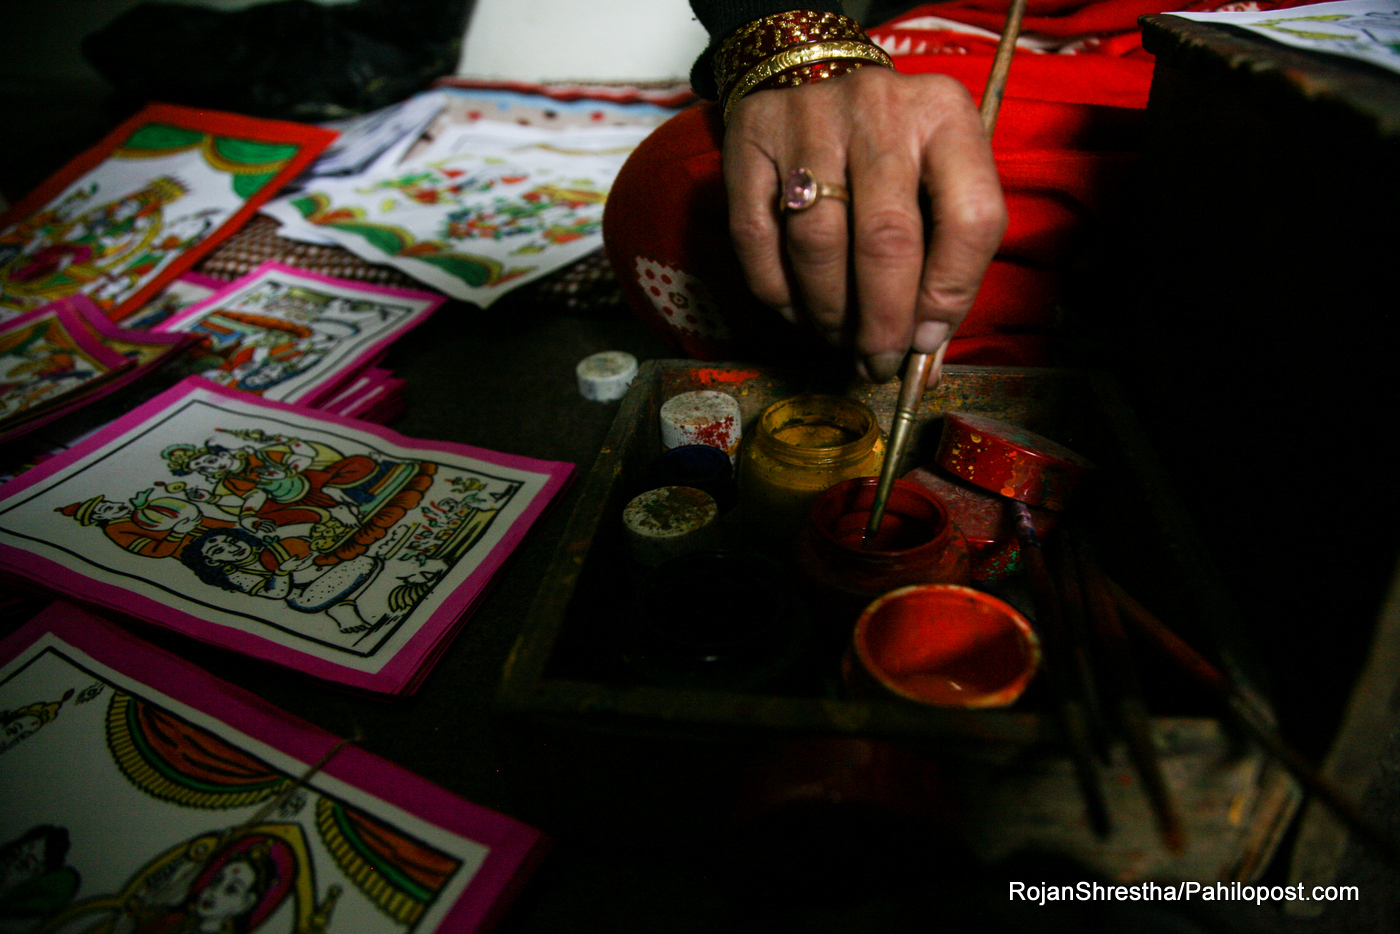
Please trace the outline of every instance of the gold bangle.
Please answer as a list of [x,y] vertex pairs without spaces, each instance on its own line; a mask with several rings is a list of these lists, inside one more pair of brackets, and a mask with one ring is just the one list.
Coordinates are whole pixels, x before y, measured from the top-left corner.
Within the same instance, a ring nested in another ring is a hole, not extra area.
[[722,42],[713,59],[713,65],[716,87],[722,100],[737,77],[759,62],[783,50],[813,42],[850,41],[869,42],[869,37],[857,22],[841,14],[803,10],[794,10],[761,18],[744,25]]
[[730,112],[736,103],[764,82],[786,71],[826,61],[841,60],[853,60],[865,64],[876,64],[893,69],[893,63],[887,53],[877,45],[855,41],[836,42],[819,42],[784,50],[758,63],[740,78],[725,98],[723,117],[727,121]]

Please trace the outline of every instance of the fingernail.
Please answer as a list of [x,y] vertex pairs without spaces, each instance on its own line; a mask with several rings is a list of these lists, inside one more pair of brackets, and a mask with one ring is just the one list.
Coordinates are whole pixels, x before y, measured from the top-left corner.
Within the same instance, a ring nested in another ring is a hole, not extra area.
[[798,319],[795,309],[790,306],[783,306],[776,309],[777,313],[790,324],[798,324]]
[[872,382],[882,383],[891,380],[897,375],[905,355],[896,351],[876,354],[867,355],[860,363],[864,376]]
[[823,339],[828,344],[833,347],[840,347],[845,339],[845,331],[839,327],[828,330],[821,330],[820,333]]
[[936,387],[940,383],[943,366],[941,358],[936,358],[933,366],[930,370],[926,383],[926,388]]
[[941,345],[947,341],[951,331],[951,326],[945,321],[924,321],[917,326],[914,333],[913,348],[915,352],[927,354],[935,352]]

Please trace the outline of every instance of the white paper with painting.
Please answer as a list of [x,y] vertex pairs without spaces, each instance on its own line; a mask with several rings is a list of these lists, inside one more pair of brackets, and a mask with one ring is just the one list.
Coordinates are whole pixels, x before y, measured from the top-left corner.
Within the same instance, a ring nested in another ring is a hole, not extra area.
[[281,221],[286,237],[308,229],[314,239],[329,237],[369,261],[390,264],[445,293],[485,307],[510,290],[556,270],[601,247],[601,221],[607,192],[626,158],[651,128],[643,126],[556,130],[483,122],[452,128],[419,155],[387,171],[340,181],[320,178],[300,193],[270,202],[262,210]]
[[473,929],[493,915],[513,876],[531,868],[541,835],[524,825],[464,800],[286,715],[276,714],[194,667],[72,607],[56,604],[0,646],[0,930],[41,934],[210,931],[273,932],[280,934],[384,934]]
[[426,320],[446,298],[435,293],[359,283],[305,271],[268,261],[211,296],[160,324],[158,330],[200,335],[202,343],[179,364],[184,373],[199,373],[215,382],[272,399],[315,406],[338,393],[409,329]]
[[512,549],[570,477],[572,465],[509,456],[458,445],[414,441],[370,425],[263,400],[192,377],[122,420],[4,486],[0,506],[0,566],[82,599],[177,629],[195,637],[334,680],[390,693],[411,690]]

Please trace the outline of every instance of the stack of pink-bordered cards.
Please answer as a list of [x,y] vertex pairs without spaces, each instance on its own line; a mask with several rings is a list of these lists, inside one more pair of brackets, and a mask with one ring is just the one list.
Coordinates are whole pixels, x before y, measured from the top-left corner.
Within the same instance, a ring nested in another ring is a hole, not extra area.
[[255,396],[193,376],[0,487],[0,569],[82,601],[180,631],[199,639],[357,688],[391,694],[412,693],[459,628],[502,563],[573,475],[573,465],[501,454],[463,445],[410,439],[372,424]]
[[[113,406],[128,405],[125,397],[101,408],[90,405],[159,368],[164,386],[192,373],[266,398],[294,402],[338,415],[386,424],[403,413],[405,381],[377,365],[393,342],[424,321],[447,299],[437,293],[352,282],[268,262],[232,283],[188,272],[171,284],[158,300],[115,326],[85,295],[72,295],[0,327],[0,376],[15,374],[0,386],[0,440],[13,440],[82,409],[83,414],[30,436],[23,450],[10,450],[0,461],[0,482],[70,446],[111,419]],[[39,350],[46,350],[54,360],[36,361]],[[41,329],[54,334],[45,341],[35,338]],[[147,385],[146,398],[161,388]]]
[[496,920],[547,847],[540,832],[452,793],[307,724],[86,612],[56,602],[0,644],[0,881],[0,923],[5,931],[274,931],[298,934],[478,931]]
[[9,442],[117,390],[161,366],[198,339],[191,335],[120,328],[108,320],[100,308],[84,295],[76,294],[50,303],[0,325],[0,443]]
[[359,283],[317,274],[269,261],[155,327],[159,331],[194,334],[203,339],[199,348],[179,363],[188,372],[198,372],[216,382],[267,398],[297,403],[351,417],[363,418],[394,413],[403,382],[375,365],[395,340],[423,321],[447,299],[436,293]]

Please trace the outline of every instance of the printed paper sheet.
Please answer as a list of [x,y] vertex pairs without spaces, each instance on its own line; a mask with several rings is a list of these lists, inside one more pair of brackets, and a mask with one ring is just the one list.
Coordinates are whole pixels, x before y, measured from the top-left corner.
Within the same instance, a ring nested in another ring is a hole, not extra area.
[[1215,13],[1173,12],[1172,15],[1203,22],[1237,26],[1292,47],[1349,57],[1400,72],[1400,4],[1392,0],[1341,0],[1262,12],[1225,12]]
[[609,187],[627,156],[651,129],[643,126],[556,130],[482,121],[449,129],[419,155],[388,170],[337,181],[317,180],[302,192],[270,202],[262,210],[282,222],[286,237],[309,229],[312,239],[328,237],[371,262],[387,263],[452,296],[486,307],[511,289],[548,274],[601,247],[602,210]]
[[517,543],[571,476],[572,465],[510,456],[462,445],[416,441],[366,423],[266,400],[191,377],[107,428],[0,487],[0,567],[75,598],[179,630],[194,637],[322,677],[389,694],[413,690]]
[[0,644],[0,891],[0,929],[45,934],[66,932],[215,931],[365,934],[475,930],[500,909],[514,877],[531,869],[543,838],[536,830],[462,799],[263,704],[100,619],[57,603]]
[[0,322],[59,299],[81,292],[116,320],[141,307],[205,252],[235,229],[335,137],[333,131],[315,127],[154,103],[126,121],[97,146],[78,157],[0,217]]

